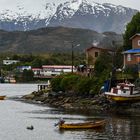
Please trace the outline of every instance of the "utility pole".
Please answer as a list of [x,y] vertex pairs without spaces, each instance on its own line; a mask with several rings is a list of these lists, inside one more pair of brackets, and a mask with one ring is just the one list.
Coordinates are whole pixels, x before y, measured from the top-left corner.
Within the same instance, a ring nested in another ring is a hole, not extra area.
[[73,74],[74,62],[74,55],[73,48],[81,45],[79,44],[78,43],[75,47],[72,42],[72,46],[71,50],[72,48],[71,52],[72,50],[71,54],[72,66],[72,72]]
[[72,50],[71,55],[72,59],[71,57],[72,61],[72,74],[73,72],[74,59],[73,49],[74,47],[72,43]]

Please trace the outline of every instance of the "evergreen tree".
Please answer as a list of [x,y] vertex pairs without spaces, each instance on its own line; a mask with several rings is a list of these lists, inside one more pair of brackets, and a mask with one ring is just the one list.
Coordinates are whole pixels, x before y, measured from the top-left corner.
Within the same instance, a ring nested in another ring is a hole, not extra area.
[[140,12],[137,13],[137,14],[133,16],[132,21],[131,19],[130,23],[127,24],[126,29],[126,30],[123,37],[124,39],[124,50],[127,50],[132,48],[132,44],[130,38],[137,33],[140,33]]
[[111,72],[113,67],[114,67],[113,64],[113,55],[110,54],[106,52],[102,52],[98,58],[97,59],[95,63],[94,72],[95,70],[95,75],[97,76],[101,76],[104,71],[109,70],[107,71]]

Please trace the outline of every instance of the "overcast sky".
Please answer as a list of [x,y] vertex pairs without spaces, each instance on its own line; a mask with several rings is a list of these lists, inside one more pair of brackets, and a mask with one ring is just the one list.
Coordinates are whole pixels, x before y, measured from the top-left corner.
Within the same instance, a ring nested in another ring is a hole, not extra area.
[[94,0],[95,2],[102,3],[110,3],[118,5],[123,5],[123,6],[132,8],[140,10],[140,0]]
[[[26,6],[26,8],[28,7],[29,9],[32,5],[34,7],[38,7],[40,3],[54,2],[57,3],[68,1],[69,0],[0,0],[0,12],[3,9],[11,8],[15,6],[16,5],[21,5]],[[99,3],[110,3],[118,5],[122,5],[128,7],[140,10],[140,0],[87,0],[89,1],[93,1]]]

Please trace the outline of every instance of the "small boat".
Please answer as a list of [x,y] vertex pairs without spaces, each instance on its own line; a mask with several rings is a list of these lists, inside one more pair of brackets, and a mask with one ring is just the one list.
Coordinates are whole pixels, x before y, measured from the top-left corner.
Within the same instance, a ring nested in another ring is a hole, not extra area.
[[31,125],[32,126],[27,126],[27,129],[32,130],[35,128]]
[[59,129],[92,129],[99,128],[104,126],[106,122],[105,120],[101,120],[99,121],[86,122],[80,123],[67,123],[59,124]]
[[1,95],[0,98],[0,100],[4,100],[6,97],[6,95]]
[[136,89],[134,84],[128,83],[120,83],[115,87],[111,88],[111,91],[109,92],[105,92],[105,94],[109,100],[112,100],[118,102],[136,102],[140,101],[140,90],[138,90]]

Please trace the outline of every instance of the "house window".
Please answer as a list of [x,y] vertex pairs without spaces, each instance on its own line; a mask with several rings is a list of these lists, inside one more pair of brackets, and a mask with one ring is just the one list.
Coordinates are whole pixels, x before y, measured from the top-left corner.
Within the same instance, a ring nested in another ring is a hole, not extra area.
[[127,61],[131,61],[131,54],[127,54]]
[[95,52],[95,57],[98,57],[98,52]]
[[138,46],[140,46],[140,40],[138,40]]

